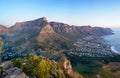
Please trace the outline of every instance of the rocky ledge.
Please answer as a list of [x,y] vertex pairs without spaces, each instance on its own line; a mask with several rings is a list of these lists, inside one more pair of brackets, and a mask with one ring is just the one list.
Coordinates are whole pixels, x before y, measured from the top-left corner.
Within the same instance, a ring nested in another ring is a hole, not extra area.
[[14,67],[11,61],[6,61],[7,62],[3,62],[1,65],[3,68],[3,72],[1,74],[0,78],[30,78],[23,72],[21,71],[23,70],[17,67]]

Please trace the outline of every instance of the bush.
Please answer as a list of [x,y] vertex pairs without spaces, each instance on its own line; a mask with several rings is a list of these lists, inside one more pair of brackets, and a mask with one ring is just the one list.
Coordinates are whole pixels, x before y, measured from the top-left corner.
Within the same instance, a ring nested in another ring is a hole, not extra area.
[[22,59],[18,58],[17,59],[13,59],[12,61],[14,66],[20,68],[22,67],[22,63],[23,63]]
[[20,68],[21,66],[23,70],[30,78],[31,76],[31,78],[36,76],[38,78],[64,78],[65,77],[63,72],[59,71],[62,70],[58,63],[55,62],[48,59],[44,57],[40,57],[36,55],[30,54],[27,58],[21,59],[18,58],[13,60],[12,63],[13,61],[14,66],[19,67]]

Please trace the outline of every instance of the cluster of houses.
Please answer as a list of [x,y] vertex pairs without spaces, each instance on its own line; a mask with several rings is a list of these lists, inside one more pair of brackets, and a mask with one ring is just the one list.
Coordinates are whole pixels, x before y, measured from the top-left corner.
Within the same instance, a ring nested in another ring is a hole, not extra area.
[[[105,43],[104,39],[100,38],[96,38],[95,36],[95,38],[90,36],[90,37],[83,38],[78,40],[74,45],[78,46],[77,47],[77,48],[64,51],[67,52],[68,55],[72,55],[83,56],[98,57],[104,57],[108,56],[112,57],[117,54],[113,52],[112,53],[111,46],[109,44]],[[51,59],[52,57],[52,59],[56,59],[56,55],[57,57],[58,58],[60,57],[60,53],[58,51],[57,54],[55,54],[56,52],[54,53],[53,51],[51,55],[51,53],[47,53],[41,49],[38,49],[36,52],[31,46],[29,49],[30,51],[27,50],[26,52],[26,50],[21,52],[19,52],[17,51],[21,49],[22,50],[23,50],[22,47],[18,46],[20,47],[12,47],[12,43],[8,41],[4,41],[4,44],[1,56],[3,61],[6,60],[7,60],[18,57],[23,57],[27,56],[30,52],[34,53],[38,55],[42,55],[47,57]]]
[[110,50],[105,49],[101,50],[102,49],[92,48],[85,47],[83,48],[78,48],[66,51],[68,54],[68,55],[72,55],[83,56],[98,57],[104,57],[108,56],[112,57],[116,54]]
[[101,38],[91,37],[92,36],[84,38],[83,39],[79,39],[74,45],[75,45],[79,48],[77,48],[70,50],[67,51],[68,55],[74,55],[83,56],[98,57],[104,57],[108,56],[112,57],[117,54],[113,52],[112,53],[111,46],[104,41],[105,40]]

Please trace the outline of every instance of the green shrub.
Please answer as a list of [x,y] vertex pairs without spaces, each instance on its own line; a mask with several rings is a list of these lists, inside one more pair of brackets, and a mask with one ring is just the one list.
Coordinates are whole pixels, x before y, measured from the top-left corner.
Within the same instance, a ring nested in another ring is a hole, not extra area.
[[12,60],[14,66],[20,68],[22,67],[23,60],[19,58],[15,59]]

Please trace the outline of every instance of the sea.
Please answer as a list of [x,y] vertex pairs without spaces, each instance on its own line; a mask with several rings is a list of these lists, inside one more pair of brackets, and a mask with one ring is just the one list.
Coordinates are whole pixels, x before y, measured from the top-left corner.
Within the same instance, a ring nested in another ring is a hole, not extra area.
[[120,28],[110,28],[112,29],[114,34],[105,36],[102,37],[106,40],[107,43],[111,45],[111,49],[115,52],[120,53]]

